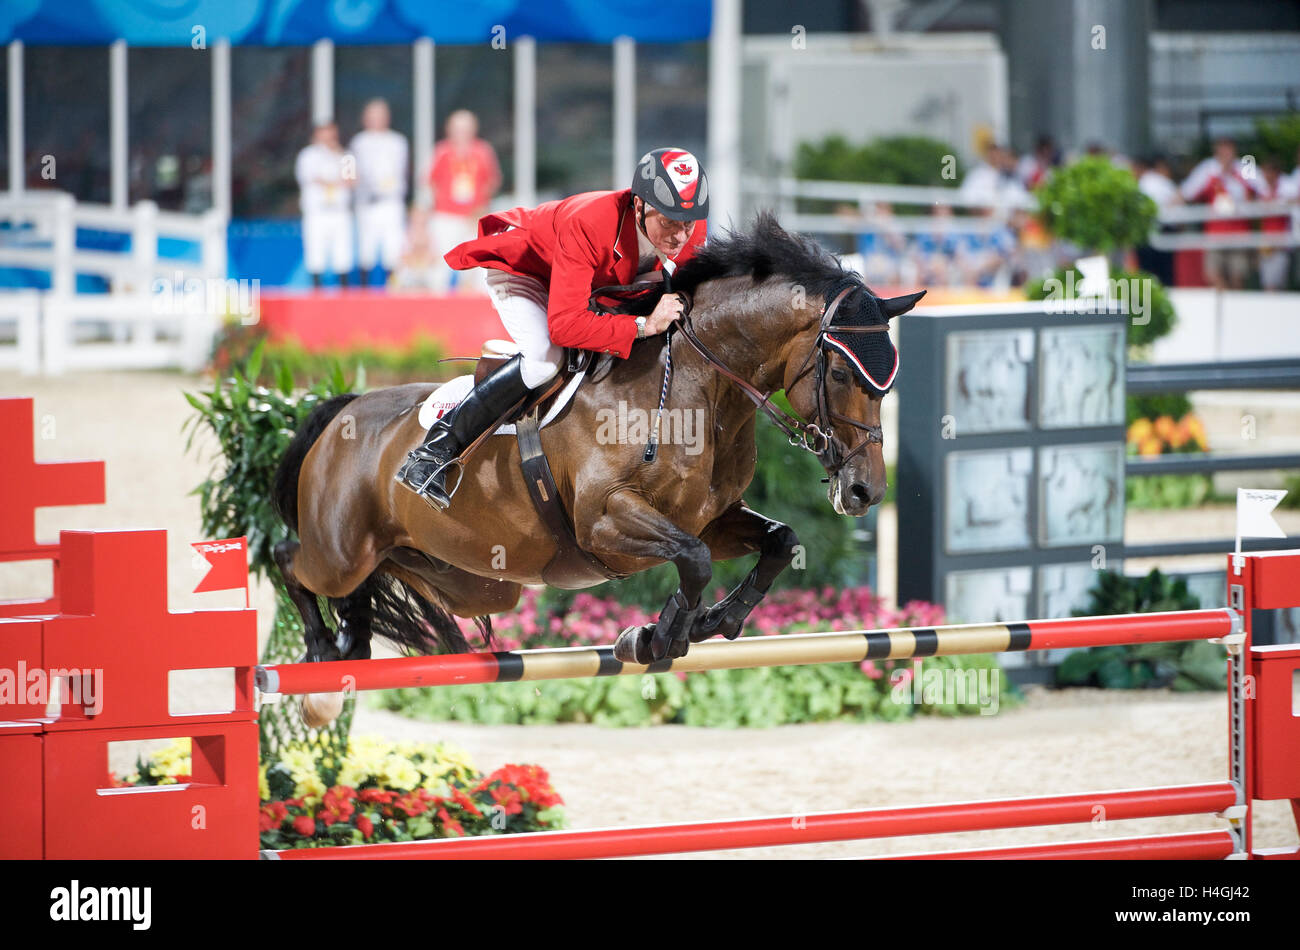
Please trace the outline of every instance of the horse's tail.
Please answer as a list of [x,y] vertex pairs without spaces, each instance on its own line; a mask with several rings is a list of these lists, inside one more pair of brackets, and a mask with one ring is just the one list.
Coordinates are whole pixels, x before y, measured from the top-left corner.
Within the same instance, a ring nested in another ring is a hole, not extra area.
[[[438,653],[467,653],[473,650],[453,614],[435,600],[430,600],[412,585],[380,568],[376,570],[355,590],[345,598],[330,599],[329,603],[338,618],[345,616],[349,622],[401,648],[427,655]],[[490,616],[484,615],[473,618],[489,651],[493,648],[493,630]]]
[[299,476],[306,455],[325,428],[346,405],[356,398],[357,394],[348,393],[330,397],[317,406],[298,430],[281,460],[273,479],[272,500],[276,510],[286,525],[293,531],[298,531],[298,514],[297,505]]

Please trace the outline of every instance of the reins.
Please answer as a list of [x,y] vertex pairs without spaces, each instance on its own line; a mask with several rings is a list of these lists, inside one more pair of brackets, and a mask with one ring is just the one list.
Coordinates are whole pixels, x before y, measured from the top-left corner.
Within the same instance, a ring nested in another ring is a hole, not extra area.
[[[833,324],[834,317],[844,299],[854,290],[863,287],[855,278],[847,278],[829,291],[815,342],[786,390],[792,389],[810,370],[814,372],[817,416],[816,422],[807,422],[777,407],[770,399],[776,390],[765,393],[733,371],[700,340],[690,318],[691,301],[687,293],[677,292],[683,302],[682,320],[670,328],[667,343],[669,354],[661,397],[660,412],[671,369],[671,332],[678,328],[700,356],[721,375],[735,385],[786,434],[790,445],[804,449],[817,456],[830,477],[834,477],[842,467],[869,445],[883,443],[881,428],[856,421],[830,409],[826,388],[827,355],[825,341],[827,332],[887,332],[888,324],[859,327]],[[607,294],[636,293],[667,285],[672,290],[666,275],[664,280],[602,287],[593,292],[589,300],[591,307],[607,313],[618,312],[600,305],[597,298]],[[836,421],[864,431],[867,436],[845,455],[838,446],[833,427]],[[653,435],[644,459],[649,462],[654,458],[653,444],[656,440]]]

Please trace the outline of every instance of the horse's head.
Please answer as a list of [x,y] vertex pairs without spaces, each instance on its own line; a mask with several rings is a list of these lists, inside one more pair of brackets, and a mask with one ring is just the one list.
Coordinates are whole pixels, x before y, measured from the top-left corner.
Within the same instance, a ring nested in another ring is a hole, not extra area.
[[826,294],[826,304],[806,331],[800,334],[787,365],[785,387],[792,408],[810,424],[804,438],[828,473],[828,498],[838,513],[860,517],[885,497],[887,483],[881,427],[881,398],[890,391],[899,367],[898,353],[889,336],[889,320],[911,310],[926,291],[892,298],[878,298],[857,278],[847,276]]

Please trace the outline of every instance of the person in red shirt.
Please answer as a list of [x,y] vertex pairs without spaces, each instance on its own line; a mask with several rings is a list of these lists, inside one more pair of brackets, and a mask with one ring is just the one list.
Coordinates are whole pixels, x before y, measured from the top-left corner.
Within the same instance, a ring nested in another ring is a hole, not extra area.
[[[448,116],[445,138],[435,148],[430,164],[429,181],[433,197],[433,212],[430,219],[430,237],[438,254],[443,255],[451,248],[474,238],[478,219],[486,213],[489,203],[500,187],[502,178],[496,153],[490,143],[478,137],[478,120],[472,112],[461,109]],[[446,290],[452,272],[440,263],[437,275],[438,289]],[[457,285],[458,290],[482,291],[481,281],[461,279]]]
[[694,155],[680,148],[659,148],[648,153],[638,162],[631,189],[583,193],[528,209],[517,208],[484,216],[478,223],[478,237],[454,248],[444,256],[453,269],[485,268],[494,305],[520,352],[476,387],[455,409],[431,426],[422,444],[411,451],[395,478],[439,510],[450,504],[445,475],[450,463],[516,402],[557,375],[564,346],[629,357],[633,341],[662,333],[681,315],[683,304],[679,295],[664,294],[649,317],[596,314],[589,309],[589,298],[597,287],[630,284],[638,278],[642,260],[650,273],[670,274],[705,242],[708,207],[708,180]]
[[[1291,255],[1287,243],[1286,236],[1291,229],[1291,218],[1288,213],[1260,219],[1260,232],[1278,235],[1279,246],[1259,248],[1259,276],[1262,291],[1276,291],[1286,289],[1290,274]],[[1275,157],[1268,157],[1260,165],[1261,179],[1257,186],[1259,200],[1271,202],[1294,202],[1298,196],[1292,182],[1283,174],[1280,162]]]
[[[1209,203],[1219,215],[1204,224],[1204,234],[1226,234],[1248,233],[1251,229],[1250,220],[1230,217],[1232,211],[1250,201],[1258,190],[1252,179],[1247,179],[1237,155],[1236,144],[1231,138],[1221,137],[1215,141],[1213,155],[1197,165],[1180,186],[1180,194],[1187,203]],[[1250,251],[1242,248],[1209,248],[1204,253],[1204,271],[1217,289],[1242,289],[1250,269]]]

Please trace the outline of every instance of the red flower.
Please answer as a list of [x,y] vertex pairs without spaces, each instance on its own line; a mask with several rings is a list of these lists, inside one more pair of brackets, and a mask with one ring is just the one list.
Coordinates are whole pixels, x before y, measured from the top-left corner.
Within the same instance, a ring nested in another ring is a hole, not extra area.
[[482,817],[482,813],[471,798],[459,789],[454,789],[452,797],[456,803],[476,817]]
[[395,797],[395,793],[388,790],[374,788],[362,790],[359,794],[359,800],[363,802],[383,804],[391,804]]
[[305,815],[301,815],[293,820],[293,827],[295,831],[304,836],[309,836],[314,834],[316,829],[314,820],[311,816]]
[[276,827],[276,823],[272,815],[264,809],[260,812],[259,819],[259,832],[266,832],[271,830]]
[[522,804],[521,797],[517,789],[499,786],[492,789],[490,793],[493,799],[502,807],[505,814],[510,815],[522,813]]
[[366,839],[370,838],[374,832],[373,824],[367,816],[362,815],[356,820],[356,825]]
[[446,829],[453,834],[457,836],[464,836],[464,830],[461,824],[452,818],[444,808],[439,808],[437,814]]

